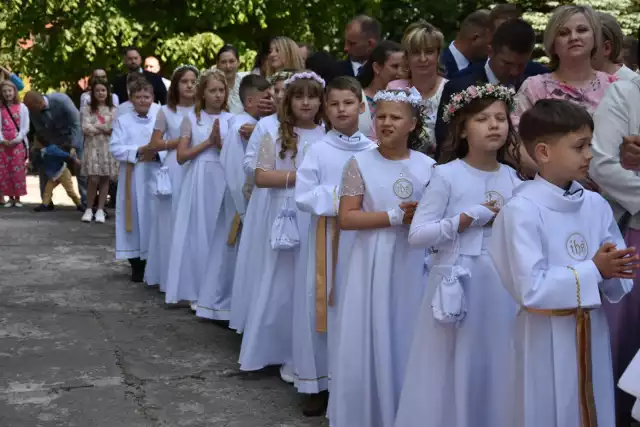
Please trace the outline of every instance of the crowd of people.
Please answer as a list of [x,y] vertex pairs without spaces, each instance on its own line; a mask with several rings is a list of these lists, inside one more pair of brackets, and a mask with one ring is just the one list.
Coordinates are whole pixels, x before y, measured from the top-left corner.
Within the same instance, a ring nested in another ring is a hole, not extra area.
[[[21,104],[16,76],[0,83],[2,110],[0,184],[8,206],[20,206],[30,125],[42,147],[38,160],[42,197],[38,211],[52,210],[51,191],[61,183],[88,223],[105,223],[108,198],[115,204],[116,258],[131,263],[131,281],[159,287],[169,305],[187,303],[195,314],[243,334],[238,363],[241,371],[257,371],[276,364],[282,377],[305,396],[304,415],[327,417],[332,427],[568,427],[629,427],[640,418],[640,335],[640,289],[632,287],[640,262],[636,249],[640,243],[640,135],[640,77],[637,72],[637,42],[625,38],[614,16],[579,5],[560,6],[553,11],[543,35],[549,65],[532,62],[536,33],[512,4],[469,14],[450,44],[435,25],[422,21],[408,25],[401,41],[382,40],[380,24],[371,16],[357,16],[345,27],[345,62],[284,36],[274,37],[259,54],[253,72],[239,72],[239,51],[225,44],[210,70],[182,64],[164,81],[156,57],[143,58],[137,48],[126,48],[123,59],[128,72],[109,83],[104,69],[95,69],[79,111],[66,95],[28,92]],[[81,194],[75,194],[72,175],[76,173]]]

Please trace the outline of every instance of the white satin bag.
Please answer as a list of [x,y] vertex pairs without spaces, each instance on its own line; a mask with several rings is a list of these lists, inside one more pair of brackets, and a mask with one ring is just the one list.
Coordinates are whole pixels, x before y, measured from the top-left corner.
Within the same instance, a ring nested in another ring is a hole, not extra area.
[[467,312],[467,308],[464,291],[461,281],[462,278],[470,278],[471,274],[469,270],[461,266],[456,264],[459,257],[459,240],[456,236],[453,253],[442,253],[436,256],[435,265],[431,274],[436,274],[442,277],[437,286],[433,296],[431,305],[434,318],[442,323],[458,325],[464,318]]
[[162,165],[155,173],[155,188],[153,192],[154,196],[164,197],[172,195],[172,186],[169,174],[169,170],[168,166]]

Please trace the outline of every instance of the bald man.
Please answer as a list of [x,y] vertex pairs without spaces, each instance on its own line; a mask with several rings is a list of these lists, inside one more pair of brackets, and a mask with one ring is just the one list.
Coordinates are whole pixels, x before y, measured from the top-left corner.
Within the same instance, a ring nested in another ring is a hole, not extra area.
[[[29,111],[30,121],[35,130],[38,140],[61,147],[71,146],[76,152],[78,159],[82,160],[83,148],[83,136],[80,118],[80,113],[70,98],[65,93],[54,93],[43,95],[35,91],[30,91],[25,95],[23,102]],[[86,177],[77,176],[82,202],[86,205]],[[41,196],[47,181],[43,168],[39,168]],[[53,205],[48,206],[52,209]]]
[[[155,74],[159,75],[161,69],[159,60],[155,56],[150,56],[145,59],[144,64],[144,70]],[[161,77],[164,84],[167,90],[168,91],[171,84],[171,80]]]

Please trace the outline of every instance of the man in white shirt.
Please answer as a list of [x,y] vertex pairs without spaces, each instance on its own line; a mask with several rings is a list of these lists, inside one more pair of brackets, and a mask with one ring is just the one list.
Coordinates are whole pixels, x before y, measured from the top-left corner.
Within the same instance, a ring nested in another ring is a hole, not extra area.
[[346,27],[345,34],[345,38],[344,51],[347,55],[347,60],[338,62],[338,66],[342,75],[356,77],[372,51],[381,38],[381,28],[380,24],[376,19],[366,15],[359,15],[349,22]]
[[441,64],[445,67],[446,73],[445,77],[450,78],[460,71],[465,69],[473,62],[486,58],[488,47],[491,41],[493,29],[491,25],[490,12],[482,9],[471,13],[462,23],[456,38],[447,48],[442,50],[441,57]]
[[[144,64],[144,70],[159,75],[161,69],[159,61],[156,57],[150,56],[145,59]],[[171,82],[170,80],[163,77],[161,77],[164,84],[168,92]]]
[[616,76],[620,80],[631,80],[639,76],[636,72],[625,66],[621,57],[623,48],[624,36],[621,28],[615,17],[607,13],[601,12],[596,12],[601,22],[602,32],[601,46],[592,58],[592,64],[593,68]]

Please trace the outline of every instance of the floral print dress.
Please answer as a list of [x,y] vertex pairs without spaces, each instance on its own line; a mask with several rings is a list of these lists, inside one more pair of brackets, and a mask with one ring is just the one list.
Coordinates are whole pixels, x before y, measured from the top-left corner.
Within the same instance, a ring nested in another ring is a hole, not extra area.
[[118,175],[119,166],[113,157],[109,149],[110,133],[116,109],[105,106],[100,106],[96,112],[92,112],[89,106],[85,106],[82,110],[82,126],[85,137],[84,142],[84,156],[82,168],[82,175],[87,176],[95,176],[108,177],[115,179]]
[[1,118],[0,159],[0,194],[9,197],[15,198],[27,195],[26,178],[26,162],[27,158],[26,141],[26,132],[28,132],[28,113],[24,114],[21,110],[26,110],[23,104],[14,104],[7,106],[2,104]]

